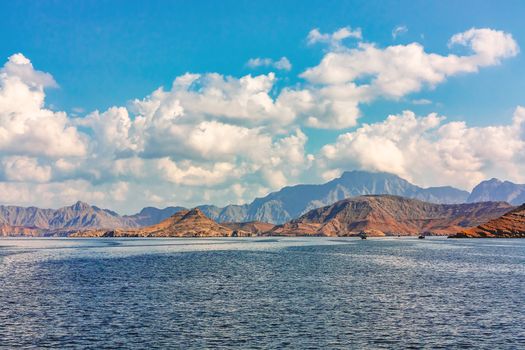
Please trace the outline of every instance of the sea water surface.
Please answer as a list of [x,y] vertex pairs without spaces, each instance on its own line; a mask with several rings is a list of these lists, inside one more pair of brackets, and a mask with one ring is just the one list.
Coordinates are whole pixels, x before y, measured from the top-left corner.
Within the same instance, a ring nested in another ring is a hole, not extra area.
[[321,238],[227,238],[219,239],[0,239],[0,348],[115,349],[200,348],[283,349],[443,348],[510,349],[525,348],[525,240],[370,239],[366,240]]

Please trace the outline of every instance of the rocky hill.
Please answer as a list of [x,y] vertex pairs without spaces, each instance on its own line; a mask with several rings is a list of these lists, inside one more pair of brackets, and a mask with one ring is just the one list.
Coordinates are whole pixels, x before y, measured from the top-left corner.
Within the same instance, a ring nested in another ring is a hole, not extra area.
[[488,202],[468,204],[438,204],[425,202],[418,200],[389,195],[368,195],[346,199],[324,207],[312,210],[297,219],[283,225],[276,226],[266,234],[271,235],[284,235],[288,236],[303,235],[336,236],[353,236],[365,231],[371,236],[394,235],[417,235],[423,233],[437,235],[447,235],[467,227],[475,226],[500,216],[514,208],[505,202]]
[[498,218],[489,221],[479,226],[461,231],[450,237],[457,238],[479,238],[483,237],[498,238],[525,238],[525,203],[519,207],[505,214]]
[[472,192],[468,198],[467,202],[494,201],[504,201],[516,205],[520,205],[525,202],[525,184],[516,184],[509,181],[503,181],[493,178],[493,179],[482,182],[473,189]]
[[233,229],[219,224],[209,218],[199,209],[196,208],[191,210],[182,210],[157,224],[141,228],[120,229],[108,230],[92,230],[80,231],[71,235],[73,237],[219,237],[242,236],[249,236],[252,234],[245,231]]
[[238,223],[221,223],[222,226],[225,226],[233,230],[248,232],[254,235],[260,235],[274,228],[275,225],[268,223],[261,222],[255,221],[250,222]]

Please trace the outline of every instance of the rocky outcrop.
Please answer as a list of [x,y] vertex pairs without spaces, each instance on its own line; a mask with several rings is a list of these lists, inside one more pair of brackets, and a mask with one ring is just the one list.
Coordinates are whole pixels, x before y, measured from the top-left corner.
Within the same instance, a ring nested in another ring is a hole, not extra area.
[[485,237],[490,238],[525,238],[525,203],[519,207],[505,214],[498,218],[489,221],[483,224],[473,228],[463,230],[456,234],[451,236],[453,238],[481,238]]
[[41,236],[43,232],[42,230],[35,227],[13,226],[6,224],[0,224],[0,237],[20,236],[33,237]]
[[209,218],[199,209],[196,208],[191,210],[184,210],[180,211],[168,218],[157,224],[141,228],[131,229],[93,230],[80,231],[71,235],[73,237],[214,237],[251,236],[252,234],[246,231],[233,229],[219,224]]
[[468,204],[436,204],[390,195],[370,195],[352,198],[337,202],[332,205],[312,210],[299,218],[283,225],[277,226],[265,234],[290,236],[303,235],[330,236],[355,236],[364,231],[370,236],[393,235],[417,235],[421,234],[442,235],[447,235],[467,227],[475,226],[500,216],[513,208],[509,204],[502,202],[488,202]]

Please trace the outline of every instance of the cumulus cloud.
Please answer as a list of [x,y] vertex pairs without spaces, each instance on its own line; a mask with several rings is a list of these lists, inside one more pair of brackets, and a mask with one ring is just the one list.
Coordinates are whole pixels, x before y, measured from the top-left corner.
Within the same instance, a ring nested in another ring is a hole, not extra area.
[[15,156],[7,157],[2,160],[2,164],[5,176],[8,181],[21,182],[48,182],[51,178],[51,167],[46,165],[39,165],[38,160],[34,158]]
[[[4,203],[51,206],[71,204],[79,199],[120,210],[138,209],[148,201],[156,205],[193,205],[208,202],[221,205],[233,202],[242,203],[287,185],[300,182],[317,171],[326,179],[353,167],[393,172],[424,185],[453,184],[464,187],[491,175],[520,180],[524,165],[525,111],[519,107],[511,125],[474,128],[458,122],[446,122],[443,117],[433,114],[419,118],[411,112],[389,118],[381,123],[366,125],[343,135],[316,154],[308,154],[305,127],[342,129],[357,125],[361,104],[381,99],[405,99],[407,95],[438,85],[455,74],[475,72],[482,67],[499,64],[503,59],[517,55],[519,48],[510,34],[488,29],[473,29],[453,36],[449,43],[452,51],[463,45],[469,52],[464,55],[427,53],[418,43],[380,48],[373,44],[360,42],[353,50],[344,46],[343,41],[348,38],[361,39],[361,31],[346,27],[328,35],[313,29],[308,38],[309,43],[326,43],[328,48],[319,65],[306,70],[301,76],[304,80],[290,86],[280,83],[275,73],[234,77],[216,73],[198,74],[187,73],[175,78],[171,86],[159,88],[143,98],[132,100],[125,106],[115,106],[101,111],[81,112],[84,116],[73,118],[65,113],[52,111],[45,105],[46,89],[58,86],[51,75],[35,69],[29,59],[20,54],[12,55],[0,71],[0,188]],[[258,60],[253,65],[287,69],[287,60]],[[427,100],[411,100],[416,104],[426,104]]]
[[319,102],[329,106],[328,113],[321,118],[316,116],[318,127],[340,128],[354,126],[360,114],[359,104],[368,103],[380,98],[397,100],[412,93],[418,92],[425,88],[433,88],[444,81],[449,77],[463,73],[476,72],[482,67],[499,64],[503,59],[515,56],[520,51],[511,34],[491,29],[473,29],[454,35],[450,40],[449,46],[463,45],[470,49],[470,54],[459,56],[454,54],[444,55],[425,52],[423,46],[417,43],[380,48],[370,43],[360,43],[357,48],[335,50],[326,54],[318,65],[303,72],[301,76],[316,87],[315,94],[321,98]]
[[253,58],[249,59],[246,65],[251,68],[266,67],[271,67],[280,70],[290,71],[292,67],[291,62],[286,57],[282,57],[278,60],[274,60],[270,58]]
[[483,127],[470,127],[464,122],[445,122],[445,118],[434,113],[423,117],[417,117],[412,111],[406,111],[399,115],[392,115],[382,122],[364,125],[354,131],[340,135],[335,143],[322,147],[319,165],[320,171],[333,175],[345,169],[358,168],[367,170],[391,172],[422,185],[453,185],[463,188],[469,189],[484,179],[496,176],[521,182],[525,181],[525,143],[523,132],[525,125],[525,108],[517,107],[512,124]]
[[51,75],[35,70],[30,61],[21,54],[15,54],[9,58],[7,63],[0,70],[0,152],[13,155],[40,156],[55,158],[66,156],[85,156],[86,148],[85,141],[72,125],[65,113],[52,111],[44,107],[45,94],[43,88],[57,86]]

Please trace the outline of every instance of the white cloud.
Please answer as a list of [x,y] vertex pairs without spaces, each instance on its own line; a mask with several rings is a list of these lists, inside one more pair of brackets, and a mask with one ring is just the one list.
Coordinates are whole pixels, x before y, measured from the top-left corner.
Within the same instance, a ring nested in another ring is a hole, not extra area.
[[432,104],[432,101],[428,99],[415,99],[411,101],[412,104],[417,105],[428,105]]
[[[424,184],[450,183],[464,186],[488,176],[499,176],[519,180],[522,175],[525,112],[518,108],[512,125],[475,128],[456,122],[445,123],[440,116],[417,117],[409,112],[372,125],[364,125],[352,132],[341,135],[336,143],[325,146],[319,154],[306,154],[308,140],[303,127],[342,129],[355,126],[361,113],[360,105],[384,98],[410,100],[407,95],[439,84],[455,74],[477,71],[481,67],[498,64],[505,58],[515,56],[519,49],[510,34],[487,29],[475,29],[453,36],[450,43],[452,49],[464,44],[471,52],[464,55],[427,53],[418,43],[380,48],[370,43],[359,43],[355,49],[346,48],[342,42],[348,38],[361,39],[361,31],[343,28],[329,35],[313,30],[308,39],[310,43],[325,42],[329,48],[319,65],[305,71],[302,76],[305,80],[291,86],[283,86],[274,73],[236,77],[213,73],[180,75],[168,89],[161,87],[144,98],[132,100],[127,106],[115,106],[103,111],[86,112],[83,118],[70,118],[66,113],[52,111],[45,103],[45,89],[57,86],[52,76],[34,69],[30,61],[21,54],[11,56],[0,72],[0,191],[3,203],[59,206],[82,200],[125,211],[149,204],[190,206],[207,202],[221,205],[233,202],[242,203],[283,186],[300,182],[317,171],[320,177],[329,179],[353,167],[394,172]],[[289,62],[285,57],[277,61],[262,59],[252,64],[287,69]],[[428,100],[411,100],[416,104],[427,104]]]
[[360,28],[354,29],[347,27],[342,27],[332,33],[321,33],[318,28],[312,29],[309,33],[307,37],[307,44],[312,45],[318,43],[325,43],[329,45],[333,50],[338,49],[342,47],[342,41],[345,39],[352,38],[360,40],[362,39],[362,32]]
[[349,49],[339,48],[326,54],[318,65],[307,70],[300,75],[314,86],[310,89],[318,99],[317,106],[325,106],[325,113],[318,113],[312,120],[312,126],[335,128],[342,128],[354,126],[360,114],[359,104],[369,103],[380,98],[397,100],[412,93],[418,92],[426,88],[433,88],[444,81],[449,77],[463,73],[476,72],[481,67],[499,64],[502,59],[515,56],[520,49],[510,34],[490,29],[472,29],[452,36],[450,45],[466,45],[473,53],[462,56],[451,54],[445,56],[433,53],[427,53],[421,45],[417,43],[380,48],[371,43],[360,43],[357,48]]
[[9,58],[8,62],[0,70],[0,150],[3,154],[52,157],[53,158],[67,156],[84,156],[86,151],[85,141],[71,124],[65,113],[52,111],[44,107],[44,87],[51,87],[56,85],[51,75],[34,70],[30,61],[21,54],[15,54]]
[[282,57],[278,60],[274,60],[270,58],[253,58],[249,59],[246,65],[251,68],[266,67],[272,67],[279,70],[291,71],[292,65],[287,57]]
[[398,38],[397,37],[404,34],[408,32],[408,30],[407,26],[403,25],[397,25],[392,31],[392,36],[394,40]]
[[469,127],[463,122],[452,122],[444,123],[444,118],[432,113],[425,117],[416,117],[413,112],[407,111],[400,115],[391,115],[385,121],[373,124],[366,124],[354,131],[339,136],[336,143],[323,146],[318,166],[320,171],[329,174],[340,169],[362,168],[367,170],[391,172],[422,185],[452,185],[469,189],[484,179],[496,176],[520,182],[525,181],[525,141],[523,133],[525,126],[525,108],[517,107],[512,124],[486,127]]
[[121,181],[119,181],[113,185],[111,190],[110,191],[111,198],[117,201],[124,201],[127,199],[127,195],[129,190],[129,184],[125,182]]
[[41,182],[41,183],[50,181],[51,177],[51,167],[46,165],[38,165],[38,159],[21,156],[10,156],[12,157],[7,157],[2,160],[2,165],[5,176],[7,180],[17,182]]
[[[480,67],[498,64],[501,62],[501,59],[515,56],[519,53],[519,49],[518,45],[511,34],[500,31],[484,28],[481,29],[473,28],[465,32],[456,34],[450,39],[449,46],[460,45],[468,47],[473,51],[473,55],[463,58],[464,64],[469,64],[474,67]],[[462,69],[470,69],[465,67]]]

